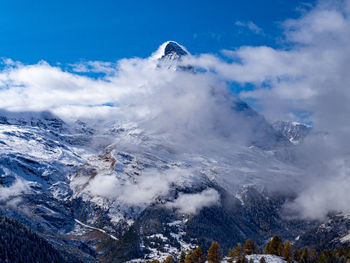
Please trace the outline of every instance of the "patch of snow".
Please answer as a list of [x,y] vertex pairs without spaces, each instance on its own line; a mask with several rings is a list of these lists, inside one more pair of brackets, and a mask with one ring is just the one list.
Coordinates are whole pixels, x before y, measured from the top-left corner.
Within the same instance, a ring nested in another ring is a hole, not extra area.
[[[248,261],[249,263],[251,259],[254,263],[259,263],[259,262],[262,257],[264,258],[266,263],[285,263],[287,262],[280,257],[274,255],[262,254],[254,254],[252,255],[247,255],[246,258]],[[229,258],[226,257],[222,262],[224,263],[228,263]],[[237,261],[233,261],[234,263]]]
[[166,241],[169,239],[162,234],[154,234],[147,237],[148,238],[156,238],[160,239],[165,242]]
[[340,239],[341,243],[345,243],[350,241],[350,233],[345,236],[341,238]]
[[76,219],[74,219],[76,223],[77,223],[87,228],[91,229],[96,230],[103,233],[108,235],[114,240],[118,240],[118,238],[116,238],[116,237],[112,235],[107,233],[105,230],[101,229],[91,226],[87,225]]

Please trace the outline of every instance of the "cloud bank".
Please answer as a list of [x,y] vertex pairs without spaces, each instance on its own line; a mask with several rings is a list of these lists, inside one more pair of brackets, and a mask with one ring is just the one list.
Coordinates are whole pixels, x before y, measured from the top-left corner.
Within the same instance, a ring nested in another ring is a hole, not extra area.
[[165,205],[169,208],[174,208],[178,209],[180,213],[189,214],[197,214],[202,208],[211,206],[219,203],[220,197],[217,191],[213,189],[208,189],[199,193],[189,194],[180,193],[177,199],[172,202],[169,202]]
[[102,196],[103,197],[117,199],[129,205],[142,205],[149,204],[155,201],[155,198],[165,196],[169,191],[172,184],[177,183],[190,177],[189,170],[185,170],[178,168],[160,171],[156,169],[146,169],[142,172],[142,176],[137,177],[134,181],[125,181],[123,183],[114,175],[98,175],[89,185],[87,190],[94,195]]
[[[125,59],[115,62],[89,62],[70,65],[69,69],[53,66],[43,62],[33,65],[26,65],[8,60],[3,60],[0,75],[0,108],[12,111],[34,111],[49,110],[65,119],[77,119],[111,118],[126,122],[134,122],[155,134],[172,134],[182,139],[189,136],[191,141],[201,138],[197,146],[212,140],[214,145],[225,142],[239,142],[248,139],[249,125],[229,109],[233,98],[226,83],[234,83],[242,85],[251,84],[256,88],[242,91],[240,97],[253,102],[269,120],[296,120],[313,123],[314,132],[296,151],[296,165],[304,170],[306,175],[303,183],[297,190],[298,196],[296,200],[287,206],[306,218],[321,218],[333,210],[349,212],[350,195],[346,195],[350,186],[349,167],[350,121],[350,75],[347,71],[350,67],[350,1],[318,1],[311,10],[302,12],[299,18],[286,20],[282,25],[284,30],[283,43],[281,48],[262,46],[254,47],[248,46],[222,52],[226,59],[221,59],[213,55],[188,56],[184,61],[185,65],[191,64],[201,69],[198,74],[168,70],[157,67],[157,61],[151,58],[142,58]],[[125,186],[131,191],[118,190],[125,194],[130,202],[138,202],[138,196],[128,196],[132,192],[142,191],[149,188],[146,176],[140,184],[141,189],[133,189],[134,185]],[[168,190],[169,181],[144,194],[147,200]],[[113,178],[106,178],[99,183],[107,183],[105,187],[113,184]],[[182,210],[181,203],[185,196],[172,204]],[[92,77],[87,73],[100,73],[99,77]],[[254,30],[253,24],[243,24]],[[97,188],[90,191],[99,191],[98,181]],[[230,138],[222,141],[217,138]]]

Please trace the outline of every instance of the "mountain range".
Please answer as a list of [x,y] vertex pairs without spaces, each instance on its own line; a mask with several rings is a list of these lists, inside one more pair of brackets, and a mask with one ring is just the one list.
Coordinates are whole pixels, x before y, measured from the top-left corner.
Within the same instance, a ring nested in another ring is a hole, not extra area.
[[[251,237],[260,245],[264,245],[273,235],[278,235],[301,246],[310,245],[321,249],[349,243],[350,217],[342,214],[331,215],[323,222],[290,216],[285,211],[285,205],[296,197],[295,189],[303,179],[304,171],[294,160],[295,150],[312,131],[312,127],[301,123],[281,121],[270,124],[265,117],[232,93],[223,97],[213,92],[210,96],[227,110],[225,124],[216,114],[209,133],[201,127],[194,127],[172,134],[162,132],[136,122],[122,123],[118,120],[107,119],[65,121],[50,112],[18,112],[0,110],[0,215],[24,225],[57,250],[67,262],[113,262],[140,261],[146,259],[164,259],[169,254],[178,256],[182,250],[187,250],[199,245],[206,251],[213,240],[218,241],[225,251]],[[185,48],[173,41],[167,41],[153,56],[158,68],[197,74],[193,66],[184,64],[184,58],[190,54]]]

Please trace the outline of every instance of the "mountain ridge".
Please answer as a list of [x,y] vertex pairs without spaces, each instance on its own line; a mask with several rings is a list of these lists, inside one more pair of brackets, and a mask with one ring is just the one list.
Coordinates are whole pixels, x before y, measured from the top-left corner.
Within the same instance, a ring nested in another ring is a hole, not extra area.
[[[285,202],[295,199],[295,190],[303,175],[303,170],[295,165],[291,157],[293,143],[308,135],[301,130],[285,133],[290,130],[268,123],[264,116],[252,109],[248,104],[228,92],[223,95],[212,92],[207,97],[218,105],[212,119],[204,119],[204,124],[188,128],[176,130],[173,134],[156,130],[147,130],[148,126],[137,123],[122,123],[118,120],[98,120],[99,124],[79,121],[68,123],[49,112],[16,112],[0,111],[0,207],[7,215],[24,221],[52,242],[56,239],[73,249],[77,249],[90,260],[95,255],[106,262],[114,257],[115,262],[123,262],[134,259],[148,259],[161,258],[168,254],[178,255],[183,250],[188,250],[199,244],[206,250],[213,240],[219,240],[226,252],[236,242],[243,242],[248,238],[253,238],[262,246],[274,233],[293,240],[318,224],[313,221],[298,219],[286,219],[283,212]],[[159,66],[172,71],[191,69],[188,74],[195,74],[194,67],[181,65],[181,57],[191,54],[174,41],[165,43],[155,57]],[[223,107],[231,123],[215,114]],[[209,125],[208,132],[202,126]],[[283,127],[289,127],[287,122]]]

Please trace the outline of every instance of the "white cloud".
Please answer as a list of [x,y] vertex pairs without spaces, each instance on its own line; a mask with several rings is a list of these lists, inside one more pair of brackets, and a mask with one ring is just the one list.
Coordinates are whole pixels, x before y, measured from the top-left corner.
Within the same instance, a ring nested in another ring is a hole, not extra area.
[[[94,72],[107,74],[98,78],[94,78],[63,70],[43,62],[33,65],[25,65],[9,60],[4,62],[4,68],[0,72],[0,108],[8,110],[27,111],[49,110],[66,119],[73,118],[112,118],[126,122],[135,122],[150,133],[167,134],[177,137],[180,146],[189,151],[212,145],[230,145],[234,142],[247,140],[249,127],[246,122],[229,109],[233,98],[228,92],[225,82],[231,81],[243,84],[250,83],[255,85],[256,89],[241,92],[241,98],[253,100],[261,107],[264,114],[271,120],[302,118],[298,112],[310,113],[306,120],[312,122],[316,130],[325,131],[327,135],[316,133],[310,136],[298,153],[296,163],[306,171],[305,184],[296,189],[300,194],[296,201],[290,205],[299,207],[305,217],[320,217],[331,209],[348,210],[346,205],[350,200],[347,194],[335,205],[326,205],[337,198],[325,198],[334,192],[345,193],[348,188],[348,157],[350,126],[349,122],[350,110],[350,7],[350,1],[321,1],[309,11],[302,14],[300,18],[287,20],[284,24],[286,48],[277,49],[265,46],[253,47],[243,47],[223,53],[235,62],[229,63],[215,56],[206,54],[195,57],[190,56],[183,61],[208,70],[204,73],[194,74],[166,70],[158,67],[154,59],[124,59],[116,63],[102,62],[87,62],[74,65],[73,70],[80,72]],[[125,194],[131,202],[138,203],[143,200],[150,201],[168,191],[171,180],[162,181],[154,190],[150,186],[154,182],[151,175],[140,179],[139,184],[128,183],[121,189],[115,179],[108,177],[103,177],[94,182],[96,189],[89,189],[103,195],[105,188],[108,194],[115,192]],[[251,22],[245,23],[237,22],[237,26],[244,26],[259,33],[259,28]]]
[[72,69],[73,72],[84,73],[90,73],[88,72],[98,73],[111,74],[115,73],[116,69],[116,65],[114,63],[101,61],[85,61],[87,62],[82,62],[69,65]]
[[180,193],[177,199],[176,199],[172,202],[165,203],[168,208],[174,208],[178,209],[180,213],[189,214],[197,214],[202,208],[207,207],[209,207],[218,204],[220,199],[219,193],[216,190],[212,189],[208,189],[198,193],[190,194]]
[[191,169],[186,169],[176,168],[164,170],[153,169],[149,168],[142,171],[141,175],[132,179],[126,181],[115,176],[115,174],[111,175],[97,175],[86,190],[92,194],[108,198],[116,199],[126,204],[140,206],[149,204],[155,201],[159,197],[166,196],[171,188],[171,186],[175,184],[180,185],[190,177],[191,177]]
[[239,27],[246,28],[255,33],[256,34],[264,34],[262,29],[255,24],[254,22],[250,21],[236,21],[235,24],[235,26]]
[[257,47],[242,47],[233,51],[224,51],[223,54],[233,59],[234,63],[226,63],[211,55],[202,55],[197,58],[191,58],[193,63],[209,71],[213,71],[222,78],[244,84],[251,83],[255,85],[255,89],[241,92],[240,96],[245,99],[253,100],[261,107],[265,116],[272,120],[285,119],[308,121],[312,122],[315,131],[297,151],[297,158],[295,162],[305,171],[304,183],[296,191],[300,194],[296,200],[287,206],[306,218],[323,218],[329,212],[334,210],[348,212],[349,195],[344,194],[349,190],[350,167],[349,158],[349,144],[350,124],[348,118],[350,114],[350,75],[348,71],[350,67],[350,1],[329,1],[319,1],[317,5],[309,11],[302,13],[300,18],[287,20],[283,24],[285,31],[286,49],[277,49],[263,46]]
[[315,219],[323,219],[331,212],[339,212],[350,213],[348,194],[350,190],[349,175],[348,164],[346,168],[347,169],[346,173],[342,175],[339,174],[339,166],[335,178],[321,178],[312,182],[309,187],[298,196],[294,202],[286,204],[286,208],[288,212],[295,212],[295,216],[303,216],[304,218]]
[[7,187],[3,186],[0,186],[0,200],[1,202],[5,202],[15,197],[19,196],[24,193],[28,193],[30,190],[29,186],[22,180],[21,179],[17,179],[14,184],[11,185]]

